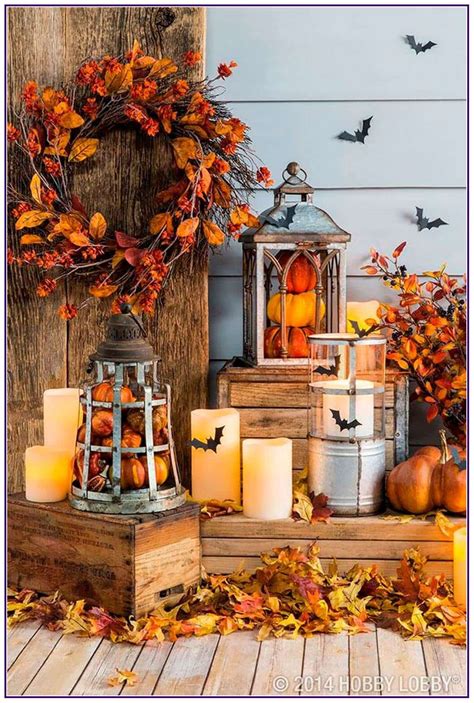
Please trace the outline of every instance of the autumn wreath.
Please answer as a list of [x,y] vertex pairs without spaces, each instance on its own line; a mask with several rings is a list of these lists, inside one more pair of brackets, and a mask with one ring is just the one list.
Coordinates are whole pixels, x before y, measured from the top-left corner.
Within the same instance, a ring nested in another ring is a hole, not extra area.
[[[37,287],[37,294],[45,298],[55,291],[59,279],[79,275],[88,281],[90,297],[77,304],[61,305],[59,315],[69,320],[92,298],[112,298],[115,309],[120,301],[131,302],[137,311],[150,313],[178,258],[187,252],[207,246],[219,246],[229,237],[237,237],[242,227],[259,223],[240,193],[271,184],[269,169],[256,166],[246,125],[233,115],[219,97],[219,81],[231,75],[235,62],[219,65],[216,78],[194,81],[187,79],[186,71],[202,59],[198,52],[188,51],[183,57],[180,67],[169,58],[157,59],[142,52],[136,41],[131,51],[124,56],[104,56],[100,59],[89,59],[80,66],[73,83],[62,89],[47,87],[40,91],[36,82],[30,81],[25,85],[16,124],[8,124],[8,141],[26,156],[28,192],[21,192],[9,187],[9,200],[19,240],[8,253],[9,263],[38,267],[45,274]],[[77,196],[71,192],[70,179],[74,165],[94,156],[104,133],[121,126],[134,126],[153,139],[159,136],[170,145],[174,162],[170,185],[156,195],[156,212],[141,232],[111,231],[103,212],[88,213]]]

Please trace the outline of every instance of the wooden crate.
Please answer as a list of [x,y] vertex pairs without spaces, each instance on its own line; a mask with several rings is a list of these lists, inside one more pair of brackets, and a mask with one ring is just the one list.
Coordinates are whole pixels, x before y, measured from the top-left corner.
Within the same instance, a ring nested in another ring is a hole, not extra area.
[[199,506],[189,503],[177,509],[154,515],[116,516],[87,513],[75,510],[66,502],[50,504],[29,503],[21,492],[8,498],[8,584],[15,589],[29,588],[46,594],[58,590],[68,599],[87,598],[117,614],[139,616],[148,612],[162,602],[174,598],[200,579]]
[[[293,546],[304,549],[316,539],[321,550],[320,554],[323,565],[327,566],[332,558],[336,558],[341,571],[346,571],[357,563],[367,566],[375,563],[385,575],[395,575],[397,567],[405,549],[418,546],[428,560],[426,571],[430,574],[443,574],[452,579],[452,541],[441,533],[433,521],[416,519],[406,523],[384,520],[379,516],[351,518],[347,517],[332,517],[328,523],[309,524],[292,520],[262,521],[246,518],[238,514],[213,519],[202,523],[201,528],[202,558],[205,569],[210,573],[229,573],[241,566],[250,569],[262,564],[258,556],[264,552],[269,552],[275,547]],[[453,522],[464,524],[464,518],[452,518]]]
[[[232,407],[239,410],[241,421],[241,438],[287,437],[293,439],[293,468],[303,468],[307,463],[307,414],[308,392],[308,369],[304,367],[251,367],[243,359],[235,358],[225,364],[221,371],[217,373],[217,400],[219,408]],[[408,375],[390,370],[386,376],[386,469],[390,469],[408,456]]]

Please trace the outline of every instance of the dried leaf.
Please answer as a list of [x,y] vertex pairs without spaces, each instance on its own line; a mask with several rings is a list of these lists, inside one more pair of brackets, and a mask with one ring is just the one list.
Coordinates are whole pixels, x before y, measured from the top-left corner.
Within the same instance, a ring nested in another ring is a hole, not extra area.
[[405,242],[407,241],[403,242],[399,245],[396,248],[393,252],[392,254],[392,258],[396,259],[397,258],[400,256],[403,251],[405,247],[407,242]]
[[84,119],[77,113],[73,111],[70,111],[65,113],[59,118],[59,122],[60,126],[68,129],[72,129],[80,127],[84,124]]
[[165,212],[166,213],[159,213],[153,216],[149,223],[149,228],[150,234],[155,235],[160,234],[165,228],[170,231],[172,231],[172,218],[169,213]]
[[100,212],[96,212],[92,217],[89,223],[89,233],[94,241],[100,241],[105,235],[107,227],[107,223],[104,217]]
[[92,156],[97,150],[99,143],[99,139],[93,138],[79,138],[74,141],[68,157],[68,162],[81,162]]
[[47,220],[53,217],[52,213],[42,210],[30,210],[23,213],[18,219],[15,224],[15,230],[21,230],[25,228],[30,228],[38,226],[45,222]]
[[128,91],[132,85],[133,77],[132,69],[130,64],[125,64],[119,72],[113,72],[107,69],[104,80],[106,88],[109,94],[119,93]]
[[112,259],[112,269],[115,269],[125,257],[125,250],[123,249],[117,249]]
[[220,228],[216,224],[209,220],[203,220],[203,232],[210,246],[218,246],[222,244],[225,239],[225,235]]
[[106,284],[98,286],[89,286],[89,293],[93,296],[97,298],[104,298],[108,297],[117,291],[118,285]]
[[171,59],[167,58],[162,59],[154,60],[151,65],[147,78],[163,78],[169,75],[173,74],[177,72],[178,68]]
[[139,239],[120,231],[115,231],[114,235],[117,242],[118,246],[123,248],[136,247],[139,243]]
[[40,244],[44,243],[44,241],[43,237],[37,234],[24,234],[20,239],[20,245]]
[[125,250],[124,255],[125,260],[132,266],[134,267],[138,265],[145,252],[145,250],[135,247],[130,247]]
[[184,169],[189,159],[196,158],[197,152],[197,142],[189,137],[180,137],[172,140],[172,146],[174,151],[176,164],[179,168]]
[[32,178],[30,184],[30,189],[31,195],[33,199],[37,204],[42,205],[41,192],[41,181],[39,176],[36,172]]
[[107,680],[109,686],[119,686],[123,684],[133,687],[138,681],[138,677],[136,673],[132,671],[122,670],[116,668],[117,675],[115,676],[109,677],[108,682]]
[[178,227],[176,233],[177,237],[188,237],[193,235],[197,228],[199,224],[199,217],[194,217],[182,221]]

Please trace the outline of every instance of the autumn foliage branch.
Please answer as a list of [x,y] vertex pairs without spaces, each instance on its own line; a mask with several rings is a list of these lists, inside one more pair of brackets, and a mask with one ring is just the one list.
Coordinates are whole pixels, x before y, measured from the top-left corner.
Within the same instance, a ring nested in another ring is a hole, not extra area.
[[[191,51],[185,53],[179,66],[169,58],[158,59],[144,54],[137,42],[126,56],[106,56],[85,61],[80,67],[73,83],[62,89],[47,87],[41,90],[33,80],[25,85],[15,123],[8,125],[8,140],[16,150],[24,187],[19,191],[9,186],[9,201],[16,234],[8,253],[9,263],[37,267],[44,275],[37,288],[37,294],[44,298],[54,293],[61,279],[72,277],[86,279],[90,298],[78,305],[61,305],[60,314],[66,320],[76,316],[78,309],[92,298],[114,298],[113,310],[123,301],[132,303],[136,312],[150,313],[177,260],[184,254],[222,245],[227,237],[238,237],[242,228],[259,224],[242,194],[273,183],[267,168],[258,166],[252,152],[247,128],[219,98],[221,81],[230,76],[236,63],[220,64],[215,78],[196,81],[189,79],[189,70],[202,59],[199,53]],[[116,218],[115,213],[89,212],[71,189],[71,177],[75,165],[93,157],[107,132],[121,127],[134,127],[148,138],[164,140],[172,157],[168,186],[156,194],[154,214],[141,231],[124,232],[110,226],[109,221]]]
[[447,274],[444,265],[439,270],[423,272],[422,277],[408,272],[406,266],[400,263],[400,257],[407,242],[402,242],[389,257],[371,249],[371,263],[363,268],[368,275],[382,275],[383,283],[398,295],[398,305],[382,304],[380,308],[381,327],[390,331],[388,357],[403,370],[408,371],[416,383],[415,397],[428,404],[427,419],[431,423],[438,415],[460,445],[466,446],[466,280],[461,281]]

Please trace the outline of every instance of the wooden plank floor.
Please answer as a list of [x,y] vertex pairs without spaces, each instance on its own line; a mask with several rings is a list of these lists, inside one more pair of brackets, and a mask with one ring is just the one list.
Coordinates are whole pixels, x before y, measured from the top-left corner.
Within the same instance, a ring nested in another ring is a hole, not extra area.
[[[8,632],[8,657],[7,692],[9,696],[49,696],[53,695],[106,696],[254,695],[353,696],[364,695],[407,696],[465,696],[467,692],[466,675],[466,650],[450,645],[446,640],[406,641],[394,632],[374,628],[371,632],[350,637],[346,635],[318,635],[309,639],[268,639],[260,643],[256,639],[256,633],[245,631],[226,636],[212,635],[200,638],[180,639],[175,644],[151,642],[142,645],[114,644],[99,638],[81,638],[50,631],[32,622],[24,622]],[[134,671],[138,677],[136,686],[110,687],[107,682],[117,669]]]

